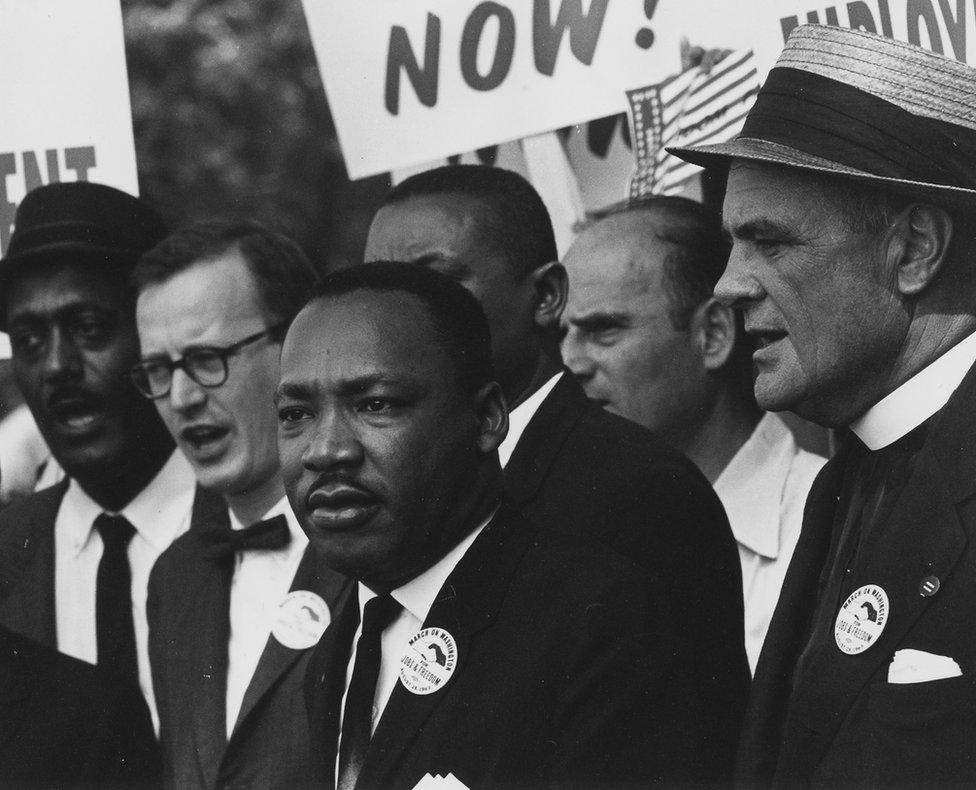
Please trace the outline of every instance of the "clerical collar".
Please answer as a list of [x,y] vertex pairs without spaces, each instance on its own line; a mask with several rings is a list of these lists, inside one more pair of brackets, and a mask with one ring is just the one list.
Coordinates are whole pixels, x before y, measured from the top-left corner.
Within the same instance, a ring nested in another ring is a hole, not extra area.
[[976,361],[976,333],[973,333],[954,346],[872,407],[849,426],[869,450],[875,451],[887,446],[904,436],[942,409]]

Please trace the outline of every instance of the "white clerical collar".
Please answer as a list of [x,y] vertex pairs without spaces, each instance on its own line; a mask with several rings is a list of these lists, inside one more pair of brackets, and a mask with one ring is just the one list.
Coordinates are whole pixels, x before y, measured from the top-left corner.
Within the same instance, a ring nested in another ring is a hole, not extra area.
[[555,386],[564,372],[560,371],[550,379],[528,398],[509,412],[509,431],[498,449],[500,465],[504,468],[510,459],[516,445],[528,424],[545,399]]
[[[435,599],[447,579],[475,540],[495,515],[497,507],[461,541],[434,565],[410,581],[391,592],[391,596],[423,624]],[[359,582],[358,589],[359,603],[361,616],[366,603],[377,594]]]
[[872,407],[849,427],[870,450],[877,450],[887,446],[904,436],[927,420],[944,406],[976,361],[976,333],[973,333],[954,346]]
[[[122,515],[131,523],[139,535],[156,549],[162,550],[170,544],[191,508],[195,491],[195,479],[191,465],[179,450],[174,450],[170,457],[153,479],[117,515]],[[95,518],[106,510],[89,496],[73,478],[62,501],[61,512],[68,512],[68,538],[76,555],[82,551],[90,538]]]

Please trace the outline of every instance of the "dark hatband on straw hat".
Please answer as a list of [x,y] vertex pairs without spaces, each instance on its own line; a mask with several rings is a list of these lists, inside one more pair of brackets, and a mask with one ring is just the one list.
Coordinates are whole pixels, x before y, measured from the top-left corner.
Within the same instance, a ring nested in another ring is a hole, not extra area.
[[884,184],[896,190],[931,193],[976,203],[976,69],[911,45],[859,31],[816,25],[796,27],[757,97],[740,134],[728,143],[668,149],[680,158],[701,166],[727,166],[732,158],[775,164]]

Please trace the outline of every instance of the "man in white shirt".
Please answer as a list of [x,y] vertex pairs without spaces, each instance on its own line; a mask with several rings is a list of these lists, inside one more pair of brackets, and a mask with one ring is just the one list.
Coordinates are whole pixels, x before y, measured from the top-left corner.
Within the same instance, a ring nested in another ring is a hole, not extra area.
[[388,259],[433,269],[455,279],[480,301],[491,327],[493,362],[510,410],[510,431],[499,450],[508,493],[526,515],[546,529],[595,538],[641,565],[654,594],[695,623],[693,664],[712,699],[717,732],[710,753],[714,761],[714,783],[728,780],[747,690],[748,670],[742,638],[741,574],[734,544],[722,506],[706,480],[687,459],[645,429],[606,411],[587,399],[577,380],[564,369],[559,347],[560,317],[566,302],[566,272],[558,261],[552,225],[544,203],[529,183],[512,171],[487,166],[461,165],[436,168],[407,178],[390,192],[369,228],[365,252],[366,261]]
[[753,672],[799,533],[806,494],[825,459],[799,448],[781,418],[758,409],[752,391],[752,346],[733,310],[711,296],[729,254],[717,212],[686,198],[653,196],[616,205],[581,232],[563,258],[569,279],[568,303],[561,319],[565,332],[561,347],[565,363],[591,398],[612,412],[656,432],[696,463],[721,498],[737,543],[742,572],[746,652]]
[[0,513],[0,624],[77,658],[107,666],[122,682],[138,682],[151,707],[152,701],[145,609],[147,579],[155,559],[189,524],[194,495],[193,473],[155,412],[128,381],[128,369],[139,359],[134,299],[128,280],[137,257],[167,233],[161,218],[142,201],[111,187],[84,182],[45,185],[29,193],[18,207],[14,232],[0,266],[0,327],[10,335],[13,375],[49,449],[68,477],[64,482],[18,501]]
[[313,544],[320,546],[327,563],[358,580],[358,596],[340,610],[315,652],[305,688],[320,767],[339,788],[368,787],[412,788],[429,776],[451,776],[467,787],[606,786],[701,779],[709,771],[712,722],[693,669],[683,623],[665,606],[652,605],[635,565],[597,542],[535,528],[503,500],[497,450],[508,428],[507,409],[492,372],[488,326],[476,299],[450,279],[420,267],[391,262],[357,266],[324,279],[310,304],[297,316],[283,346],[281,380],[276,397],[282,465],[288,496]]
[[976,394],[976,252],[976,115],[968,98],[976,94],[976,70],[956,60],[863,31],[808,25],[794,29],[735,141],[677,152],[694,163],[729,168],[723,220],[733,244],[727,268],[714,290],[718,299],[743,311],[746,331],[757,340],[755,394],[763,409],[789,410],[827,427],[851,429],[838,455],[823,468],[809,495],[801,536],[759,660],[740,754],[739,777],[744,786],[873,786],[970,785],[976,782],[976,637],[972,626],[976,603],[976,427],[971,415]]
[[203,486],[222,495],[225,505],[215,513],[199,514],[188,532],[162,555],[152,575],[149,594],[150,652],[160,714],[165,776],[167,786],[209,788],[230,784],[288,788],[315,784],[308,760],[308,734],[300,691],[307,653],[330,621],[332,608],[346,581],[320,564],[285,499],[277,451],[273,392],[277,383],[280,343],[289,322],[308,297],[317,272],[293,241],[254,223],[200,222],[170,236],[141,258],[133,275],[138,285],[137,317],[142,360],[133,370],[133,380],[144,395],[152,400]]

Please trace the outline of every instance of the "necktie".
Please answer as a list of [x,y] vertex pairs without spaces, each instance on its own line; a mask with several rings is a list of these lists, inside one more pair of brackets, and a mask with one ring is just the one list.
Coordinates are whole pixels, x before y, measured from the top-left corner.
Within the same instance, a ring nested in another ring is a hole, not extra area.
[[204,548],[205,555],[212,560],[223,560],[233,556],[236,552],[254,549],[281,549],[290,544],[291,536],[287,520],[283,514],[258,522],[244,529],[234,530],[227,526],[209,526],[201,529],[199,536]]
[[337,790],[353,790],[364,762],[372,734],[372,715],[376,686],[381,660],[381,633],[395,618],[402,607],[388,595],[374,597],[365,604],[361,634],[357,644],[354,668],[346,698],[339,745]]
[[136,530],[123,516],[114,516],[104,513],[95,518],[94,527],[100,534],[103,544],[103,553],[99,563],[96,581],[96,627],[98,664],[107,668],[120,678],[134,683],[138,683],[138,667],[131,598],[131,572],[127,552],[128,545]]

